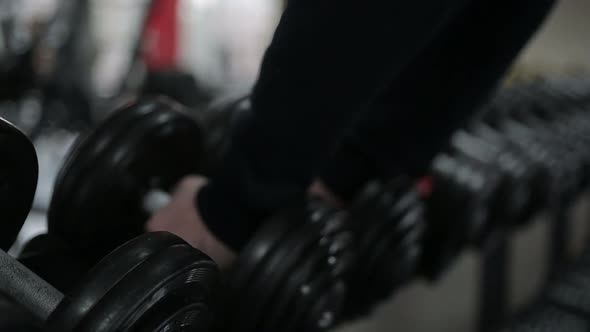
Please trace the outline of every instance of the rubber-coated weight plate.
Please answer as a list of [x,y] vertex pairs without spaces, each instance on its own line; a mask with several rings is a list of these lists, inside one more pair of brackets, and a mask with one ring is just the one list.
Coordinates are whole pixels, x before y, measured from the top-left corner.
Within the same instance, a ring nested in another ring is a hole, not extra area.
[[304,258],[284,282],[279,292],[276,293],[269,312],[264,331],[287,331],[296,327],[282,325],[292,316],[292,306],[301,288],[320,273],[328,273],[335,279],[346,273],[352,264],[348,261],[342,262],[340,260],[350,260],[350,256],[353,252],[353,235],[344,229],[346,225],[343,221],[344,215],[337,210],[324,209],[323,216],[316,215],[317,221],[311,221],[321,227],[319,232],[311,237],[315,241],[311,241],[303,256]]
[[269,311],[266,315],[264,326],[260,331],[284,331],[284,327],[282,326],[292,313],[287,309],[298,293],[300,288],[316,273],[319,267],[325,267],[325,263],[328,259],[328,253],[323,250],[313,250],[317,247],[312,246],[306,250],[305,256],[307,256],[301,266],[297,267],[287,278],[280,292],[276,293]]
[[184,176],[198,173],[201,161],[202,129],[199,124],[182,111],[178,105],[164,99],[156,99],[126,105],[85,137],[80,139],[71,151],[57,178],[48,216],[49,232],[60,236],[73,246],[86,251],[93,258],[99,258],[126,241],[144,232],[144,224],[150,215],[142,208],[144,196],[152,189],[171,190]]
[[[283,242],[286,236],[288,236],[290,230],[298,226],[296,222],[289,222],[288,214],[291,212],[286,213],[274,216],[265,223],[255,234],[246,246],[242,251],[229,274],[229,284],[231,291],[229,296],[233,297],[237,294],[241,294],[250,286],[258,267],[266,260],[267,256],[274,251],[276,246]],[[243,310],[239,306],[236,308],[230,308],[230,311],[234,309]],[[233,300],[239,300],[241,296],[237,296]],[[234,302],[230,299],[228,300]]]
[[306,248],[313,239],[313,235],[318,233],[318,226],[308,223],[306,223],[307,219],[299,218],[291,218],[290,222],[299,224],[300,226],[293,230],[289,235],[270,255],[263,263],[258,265],[256,276],[242,300],[250,304],[247,310],[241,310],[239,315],[234,324],[239,327],[242,331],[254,331],[261,327],[258,324],[263,321],[261,318],[266,311],[270,300],[277,291],[280,291],[282,284],[286,278],[298,265]]
[[4,119],[0,118],[0,155],[2,155],[2,161],[0,164],[0,207],[2,210],[2,223],[0,235],[0,249],[5,251],[9,249],[14,242],[31,208],[36,188],[38,175],[38,163],[36,153],[33,145],[27,137],[19,130]]
[[302,331],[324,331],[333,327],[335,323],[339,321],[347,293],[347,289],[343,281],[335,278],[331,275],[328,265],[326,268],[319,270],[317,274],[303,286],[301,288],[293,309],[293,314],[288,320],[287,326],[294,327],[291,332]]
[[55,331],[73,331],[93,308],[110,290],[121,279],[134,267],[138,265],[152,255],[165,248],[185,243],[182,239],[169,233],[161,232],[157,233],[147,233],[126,243],[102,260],[88,274],[89,278],[67,294],[67,298],[50,317],[48,325]]
[[[98,332],[131,331],[168,331],[174,328],[189,331],[209,331],[212,327],[214,296],[219,276],[216,266],[209,258],[189,245],[185,243],[162,249],[155,253],[129,271],[115,284],[86,316],[79,327],[79,331]],[[161,325],[167,321],[168,327]],[[183,325],[178,325],[179,320]]]

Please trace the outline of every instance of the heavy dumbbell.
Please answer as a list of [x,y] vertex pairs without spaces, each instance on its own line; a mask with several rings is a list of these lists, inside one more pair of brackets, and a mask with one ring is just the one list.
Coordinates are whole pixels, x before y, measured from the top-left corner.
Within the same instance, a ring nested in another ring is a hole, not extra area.
[[37,178],[38,174],[36,153],[32,144],[21,131],[0,117],[0,153],[3,157],[3,161],[0,165],[0,207],[3,207],[3,219],[2,232],[0,232],[0,249],[4,250],[8,250],[15,240],[32,205],[37,182]]
[[[211,317],[210,309],[215,283],[218,279],[218,270],[210,259],[175,236],[163,232],[143,235],[127,243],[101,261],[81,284],[66,296],[0,249],[0,292],[21,304],[54,331],[126,331],[138,328],[155,331],[164,329],[179,330],[185,322],[199,330],[208,330],[207,322],[197,320]],[[0,127],[0,134],[3,139],[1,147],[8,157],[3,161],[2,206],[13,213],[9,222],[21,224],[28,211],[35,191],[37,166],[34,149],[26,137],[12,126],[2,120]],[[188,320],[191,316],[198,319]]]
[[177,237],[168,233],[147,233],[124,244],[99,262],[78,285],[67,294],[61,292],[4,252],[0,251],[0,291],[21,304],[45,324],[50,331],[134,331],[138,330],[153,331],[183,331],[189,328],[195,331],[209,331],[212,327],[214,295],[219,276],[216,265],[206,256]]
[[349,210],[350,216],[350,226],[356,236],[356,249],[358,257],[357,264],[347,279],[350,289],[345,308],[346,319],[352,319],[357,318],[370,312],[378,303],[391,296],[395,290],[414,279],[421,276],[420,266],[423,256],[423,239],[426,226],[426,220],[424,204],[415,187],[412,180],[402,177],[383,182],[371,182],[358,196]]
[[[63,239],[73,247],[87,253],[89,257],[96,257],[112,247],[144,231],[144,224],[151,214],[169,200],[168,191],[184,176],[203,172],[206,120],[190,118],[178,105],[164,99],[143,101],[126,105],[74,146],[57,180],[48,218],[49,232]],[[233,270],[227,274],[228,292],[225,308],[233,318],[224,322],[243,331],[258,330],[323,330],[336,323],[346,290],[342,277],[350,269],[353,247],[350,233],[345,227],[344,217],[336,211],[311,203],[274,217],[255,235],[250,243],[242,252]]]

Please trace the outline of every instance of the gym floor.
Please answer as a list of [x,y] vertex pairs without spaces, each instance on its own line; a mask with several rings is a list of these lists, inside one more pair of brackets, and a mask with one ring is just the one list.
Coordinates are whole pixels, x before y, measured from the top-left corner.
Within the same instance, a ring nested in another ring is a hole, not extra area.
[[[458,260],[441,280],[434,284],[418,281],[402,290],[390,301],[382,305],[368,318],[341,328],[339,332],[386,331],[394,328],[399,331],[416,332],[447,331],[458,332],[475,330],[478,305],[477,301],[480,257],[474,252],[467,252]],[[542,72],[549,75],[563,72],[590,68],[590,49],[586,34],[590,26],[586,16],[590,11],[590,3],[586,0],[564,0],[522,58],[516,73]],[[549,228],[547,218],[541,217],[523,232],[514,235],[511,244],[510,282],[512,307],[517,308],[532,298],[546,276]],[[60,166],[62,158],[74,138],[72,134],[61,132],[51,132],[35,142],[39,158],[40,170],[39,184],[33,211],[29,217],[16,246],[11,251],[16,254],[24,241],[46,229],[44,212],[47,207],[54,178]],[[570,243],[572,252],[579,251],[586,241],[590,205],[587,199],[578,203],[574,210],[576,229],[573,233],[577,238]]]

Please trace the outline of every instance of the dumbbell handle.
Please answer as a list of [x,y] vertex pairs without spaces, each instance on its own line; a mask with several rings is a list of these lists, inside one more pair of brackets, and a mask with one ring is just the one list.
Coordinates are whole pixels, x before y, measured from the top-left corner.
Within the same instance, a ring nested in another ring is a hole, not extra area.
[[144,196],[142,202],[142,206],[143,210],[151,215],[168,204],[171,200],[171,195],[167,192],[162,190],[156,189],[152,189]]
[[15,301],[19,303],[29,310],[43,321],[46,321],[50,315],[57,307],[64,297],[62,293],[27,268],[4,251],[0,250],[0,292],[8,296]]

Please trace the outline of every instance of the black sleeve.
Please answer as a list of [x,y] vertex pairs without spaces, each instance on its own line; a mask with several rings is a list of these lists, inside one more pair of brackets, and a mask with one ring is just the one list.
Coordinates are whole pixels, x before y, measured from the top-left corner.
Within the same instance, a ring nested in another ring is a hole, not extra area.
[[201,191],[197,200],[200,211],[209,227],[223,241],[235,249],[240,249],[266,216],[291,202],[302,198],[308,185],[326,162],[346,130],[350,128],[361,112],[379,91],[408,64],[435,35],[437,31],[469,0],[397,0],[327,0],[290,0],[263,60],[259,78],[252,95],[252,116],[240,124],[234,134],[230,150],[218,172],[211,177],[210,184]]
[[554,4],[555,0],[513,0],[509,1],[476,1],[465,7],[439,34],[429,45],[387,88],[371,105],[368,111],[359,124],[345,139],[332,162],[328,164],[322,175],[324,182],[342,198],[351,199],[370,178],[395,176],[396,172],[417,176],[425,175],[436,153],[445,145],[453,131],[466,122],[487,99],[514,60],[544,20]]

